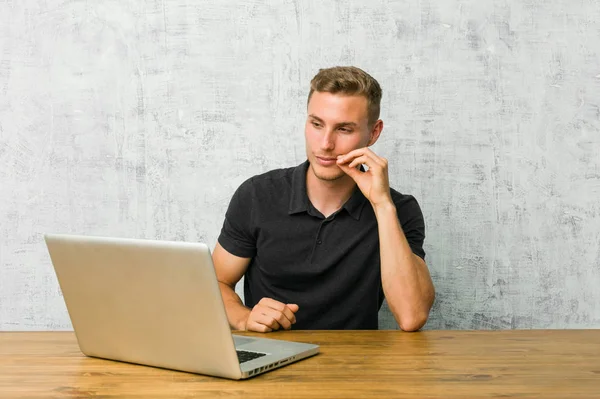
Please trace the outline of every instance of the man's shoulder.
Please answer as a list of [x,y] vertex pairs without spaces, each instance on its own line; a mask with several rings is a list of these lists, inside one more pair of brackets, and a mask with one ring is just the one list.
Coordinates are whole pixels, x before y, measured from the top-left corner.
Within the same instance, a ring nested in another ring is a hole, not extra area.
[[409,194],[405,194],[400,192],[393,188],[390,188],[390,192],[392,197],[392,199],[395,203],[398,202],[402,201],[413,200],[414,196]]
[[400,193],[400,192],[390,187],[390,191],[392,198],[392,200],[399,211],[402,208],[407,208],[411,209],[415,208],[420,209],[417,199],[413,195]]
[[260,193],[267,193],[291,187],[293,174],[297,167],[290,167],[286,168],[281,168],[275,169],[259,174],[253,176],[244,181],[240,186],[239,190],[256,195]]
[[264,173],[256,175],[250,178],[254,184],[281,184],[287,181],[291,181],[293,174],[297,167],[289,167],[283,168],[274,169]]

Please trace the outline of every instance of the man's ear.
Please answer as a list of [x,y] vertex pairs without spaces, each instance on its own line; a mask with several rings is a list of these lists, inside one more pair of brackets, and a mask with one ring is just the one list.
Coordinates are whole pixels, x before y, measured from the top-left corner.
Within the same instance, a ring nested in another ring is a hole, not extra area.
[[368,141],[367,147],[372,146],[378,139],[379,138],[384,126],[383,122],[380,118],[374,125],[372,129],[371,128],[369,143]]

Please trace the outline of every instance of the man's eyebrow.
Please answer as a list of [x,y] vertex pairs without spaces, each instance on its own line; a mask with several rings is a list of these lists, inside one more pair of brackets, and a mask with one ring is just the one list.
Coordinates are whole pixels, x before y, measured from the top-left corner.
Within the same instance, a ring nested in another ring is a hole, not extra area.
[[[358,125],[354,122],[341,122],[334,125],[337,127],[342,127],[346,126],[351,127],[357,127]],[[320,118],[317,116],[313,114],[310,114],[309,117],[318,121],[319,122],[324,124],[324,121]]]
[[335,125],[338,127],[342,127],[346,126],[351,127],[357,127],[358,125],[354,122],[342,122]]

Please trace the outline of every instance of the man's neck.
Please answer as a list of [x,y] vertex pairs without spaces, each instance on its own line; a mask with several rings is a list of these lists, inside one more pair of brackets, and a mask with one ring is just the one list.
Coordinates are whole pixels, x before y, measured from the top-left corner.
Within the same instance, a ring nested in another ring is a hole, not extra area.
[[313,206],[318,210],[326,217],[327,217],[339,210],[352,195],[356,185],[353,179],[346,175],[338,179],[330,181],[322,180],[316,177],[314,173],[309,169],[307,172],[306,183],[308,197]]

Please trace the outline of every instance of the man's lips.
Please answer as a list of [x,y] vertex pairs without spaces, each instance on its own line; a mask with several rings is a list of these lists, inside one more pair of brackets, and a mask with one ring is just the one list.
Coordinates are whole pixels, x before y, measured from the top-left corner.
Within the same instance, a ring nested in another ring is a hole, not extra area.
[[337,158],[335,157],[324,157],[316,156],[318,163],[324,166],[330,166],[336,164]]

